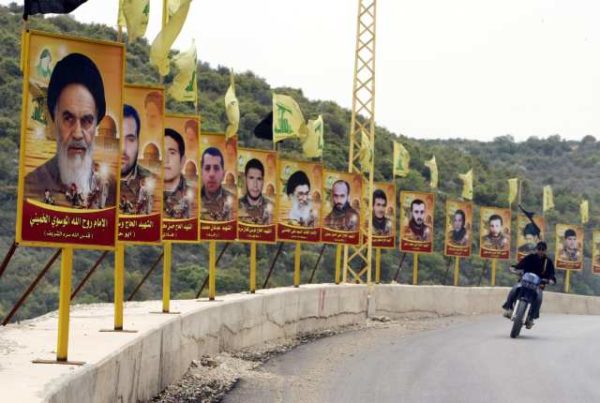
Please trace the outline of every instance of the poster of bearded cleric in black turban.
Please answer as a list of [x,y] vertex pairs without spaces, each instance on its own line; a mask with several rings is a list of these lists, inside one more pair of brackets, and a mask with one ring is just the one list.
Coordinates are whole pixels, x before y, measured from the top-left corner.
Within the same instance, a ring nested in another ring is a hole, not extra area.
[[325,170],[324,178],[324,199],[321,212],[323,218],[322,241],[328,243],[338,244],[357,245],[360,239],[362,181],[362,174],[358,173],[337,172],[333,171]]
[[319,242],[321,238],[321,213],[323,174],[322,164],[285,160],[279,160],[278,186],[277,191],[279,201],[278,208],[277,239],[283,241]]
[[271,151],[244,149],[238,149],[237,157],[238,177],[237,181],[238,187],[238,239],[241,241],[276,242],[276,196],[275,191],[277,176],[277,160],[275,151]]
[[400,250],[405,252],[426,253],[431,253],[433,250],[435,195],[433,193],[402,191],[400,195],[400,226]]
[[191,115],[166,115],[165,119],[164,140],[163,203],[163,228],[162,239],[175,242],[195,242],[199,240],[199,227],[198,223],[199,205],[199,169],[197,163],[199,158],[198,137],[199,117]]
[[536,252],[536,247],[538,242],[544,240],[545,224],[543,216],[535,215],[530,219],[525,214],[519,214],[517,217],[517,241],[516,245],[517,251],[517,260],[519,261],[529,254]]
[[123,106],[124,48],[120,43],[92,41],[31,31],[26,34],[28,44],[24,58],[23,103],[19,173],[17,235],[17,242],[26,245],[49,246],[69,246],[82,248],[109,249],[114,247],[116,233],[120,155],[119,140],[122,136],[121,127]]
[[161,226],[162,194],[163,133],[164,97],[162,88],[126,85],[124,91],[123,122],[123,140],[121,144],[121,169],[119,207],[118,239],[123,242],[144,244],[149,243],[159,243],[161,239]]
[[373,192],[371,196],[367,194],[367,186],[363,186],[363,211],[368,204],[368,197],[372,197],[372,209],[371,220],[365,220],[369,226],[372,222],[372,246],[376,248],[384,248],[391,249],[396,247],[396,188],[394,183],[388,182],[375,182],[373,185]]
[[473,214],[473,208],[472,203],[465,201],[447,199],[446,204],[446,220],[445,243],[444,253],[446,256],[463,257],[467,257],[471,255]]
[[237,195],[237,136],[227,139],[224,134],[207,134],[203,133],[201,137],[200,153],[201,191],[201,211],[200,215],[201,235],[202,240],[228,241],[235,240],[237,236],[237,212],[238,208]]

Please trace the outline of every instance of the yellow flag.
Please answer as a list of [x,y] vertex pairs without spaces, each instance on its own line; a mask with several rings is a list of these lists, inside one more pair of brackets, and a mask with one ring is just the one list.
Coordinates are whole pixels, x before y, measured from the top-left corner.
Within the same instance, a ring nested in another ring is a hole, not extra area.
[[168,91],[169,95],[179,102],[197,102],[197,82],[196,78],[197,62],[197,55],[195,41],[193,40],[190,48],[186,51],[178,54],[173,60],[178,69],[178,74],[174,77],[173,82]]
[[406,149],[402,144],[398,142],[394,142],[393,153],[393,176],[405,177],[409,174],[410,155]]
[[324,126],[323,119],[321,115],[315,120],[309,120],[307,126],[308,134],[302,144],[304,156],[308,158],[321,158],[322,156],[324,145]]
[[462,197],[467,200],[472,200],[473,198],[473,171],[471,168],[467,173],[463,174],[459,174],[459,178],[463,181],[463,184]]
[[508,181],[509,190],[508,191],[508,200],[510,206],[516,199],[518,191],[518,178],[509,178]]
[[226,92],[224,100],[228,124],[225,132],[226,138],[230,138],[236,136],[239,128],[240,114],[239,103],[235,93],[235,89],[234,74],[232,70],[230,73],[230,84]]
[[580,205],[581,218],[581,222],[584,224],[589,222],[589,205],[588,200],[583,200]]
[[547,185],[543,187],[543,212],[547,211],[554,208],[553,194],[552,189],[550,185]]
[[302,112],[294,99],[289,96],[276,94],[274,92],[273,97],[273,141],[276,143],[280,141],[292,138],[299,138],[303,139],[308,135],[308,131]]
[[367,134],[363,131],[361,131],[361,144],[359,152],[359,155],[362,172],[370,172],[371,167],[373,166],[373,157],[374,153],[373,146]]
[[151,46],[150,53],[150,62],[157,67],[161,76],[166,76],[169,72],[169,62],[168,55],[173,43],[179,34],[186,19],[190,5],[191,0],[181,0],[180,6],[154,40]]
[[148,25],[150,5],[148,0],[120,0],[119,5],[119,15],[118,22],[119,26],[127,28],[128,38],[129,44],[145,34]]
[[431,160],[425,162],[424,165],[430,169],[430,173],[431,177],[430,182],[430,186],[432,189],[436,189],[438,185],[438,169],[436,160],[435,155],[434,155]]
[[124,27],[126,26],[126,22],[123,9],[124,0],[119,0],[118,19],[118,26],[120,27]]
[[181,5],[182,0],[165,0],[167,1],[167,5],[168,19],[169,20],[172,18],[177,11]]

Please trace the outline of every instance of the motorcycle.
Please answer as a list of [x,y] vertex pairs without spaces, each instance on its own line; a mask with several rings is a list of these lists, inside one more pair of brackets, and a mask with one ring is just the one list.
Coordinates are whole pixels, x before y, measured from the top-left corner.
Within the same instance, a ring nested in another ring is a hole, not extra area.
[[520,285],[517,289],[516,301],[510,319],[513,322],[510,337],[515,338],[519,336],[519,335],[524,324],[528,330],[532,327],[527,324],[532,323],[532,305],[537,297],[537,293],[539,288],[543,289],[546,284],[548,284],[548,280],[542,279],[534,273],[529,272],[525,273],[521,270],[517,270],[512,267],[511,266],[510,271],[521,276]]

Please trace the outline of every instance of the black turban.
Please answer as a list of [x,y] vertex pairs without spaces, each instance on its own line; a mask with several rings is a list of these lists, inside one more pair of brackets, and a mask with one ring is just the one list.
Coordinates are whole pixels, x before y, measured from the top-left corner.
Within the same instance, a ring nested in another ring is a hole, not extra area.
[[286,192],[288,196],[294,193],[296,187],[303,185],[307,185],[310,190],[310,182],[308,177],[305,172],[301,171],[295,171],[289,178],[287,184]]
[[94,98],[97,111],[97,122],[100,122],[105,115],[106,109],[106,105],[103,81],[100,73],[94,62],[88,57],[78,53],[73,53],[68,55],[58,62],[53,70],[50,80],[48,88],[47,106],[50,114],[53,120],[55,119],[54,114],[57,101],[63,89],[70,84],[80,84],[86,87]]

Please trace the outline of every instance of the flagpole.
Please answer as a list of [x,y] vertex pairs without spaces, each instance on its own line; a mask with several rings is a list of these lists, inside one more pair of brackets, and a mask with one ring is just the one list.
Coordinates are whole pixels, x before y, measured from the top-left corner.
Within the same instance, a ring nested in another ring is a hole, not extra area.
[[418,285],[418,253],[414,253],[413,256],[413,285]]

